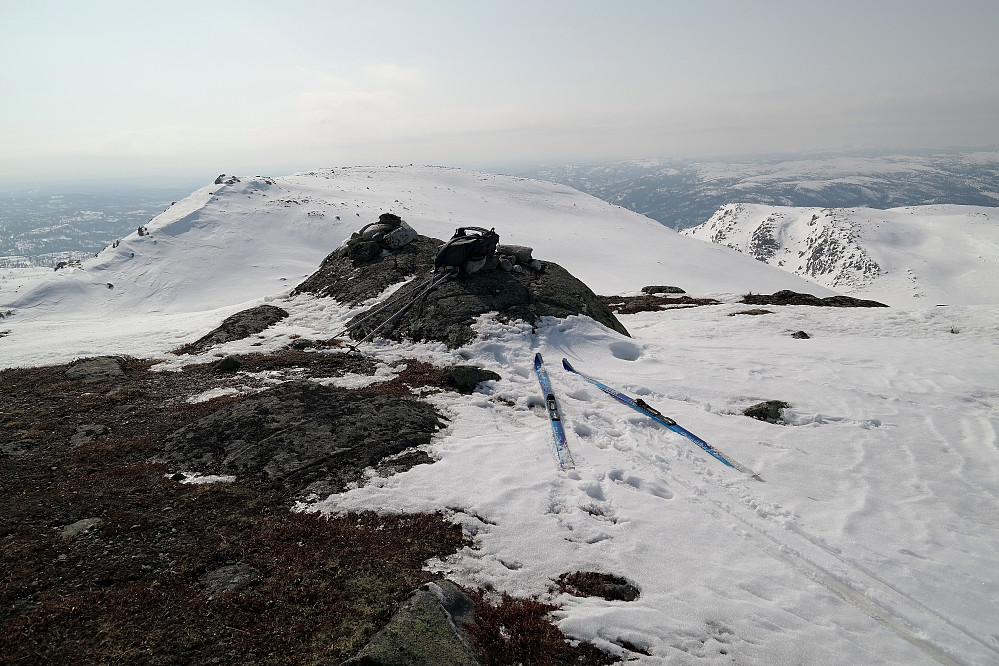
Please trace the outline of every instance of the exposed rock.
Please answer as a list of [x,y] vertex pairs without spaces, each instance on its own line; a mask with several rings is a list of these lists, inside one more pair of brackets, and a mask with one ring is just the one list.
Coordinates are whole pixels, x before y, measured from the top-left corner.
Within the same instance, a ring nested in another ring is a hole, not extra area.
[[214,371],[221,373],[233,373],[237,371],[242,367],[242,363],[238,357],[229,355],[225,357],[216,363],[214,365]]
[[70,379],[90,383],[107,380],[124,376],[121,366],[116,358],[110,357],[95,357],[75,364],[65,371],[65,376]]
[[666,293],[667,294],[682,294],[686,293],[685,290],[675,286],[644,286],[641,291],[646,294],[653,295]]
[[198,581],[205,587],[206,592],[213,595],[225,592],[238,592],[251,586],[263,578],[262,573],[257,569],[245,563],[238,563],[215,569],[201,576]]
[[79,520],[63,528],[60,533],[61,537],[65,539],[70,539],[92,528],[100,526],[103,522],[103,518],[93,517]]
[[214,346],[228,342],[242,339],[261,332],[270,326],[289,316],[288,312],[278,307],[265,304],[239,312],[225,319],[220,326],[196,341],[178,349],[173,353],[182,354],[191,354],[202,353]]
[[676,296],[663,296],[652,294],[648,294],[640,296],[598,296],[615,314],[633,314],[649,311],[659,311],[707,305],[717,305],[722,303],[718,300],[709,298],[694,298],[686,295]]
[[502,378],[496,373],[488,370],[484,370],[474,366],[464,365],[459,366],[452,366],[444,369],[445,374],[449,385],[453,386],[459,393],[468,394],[473,392],[482,381],[497,380]]
[[797,339],[810,339],[810,335],[804,331],[797,331],[792,334],[792,338]]
[[85,424],[77,427],[70,441],[73,446],[79,446],[83,444],[88,443],[109,432],[109,428],[103,425],[97,424]]
[[385,458],[428,443],[442,424],[441,418],[431,406],[416,400],[362,393],[327,387],[308,381],[291,381],[229,405],[171,434],[165,441],[164,458],[176,468],[204,473],[279,480],[292,492],[305,491],[326,494],[342,491],[348,484],[362,478],[365,470]]
[[8,442],[0,442],[0,458],[8,456],[13,457],[17,457],[26,453],[37,446],[38,441],[33,439],[21,439]]
[[597,596],[609,601],[633,601],[639,598],[640,594],[639,588],[622,577],[604,573],[594,572],[575,572],[570,574],[562,574],[555,583],[561,591],[578,597],[592,597]]
[[790,407],[789,403],[777,400],[773,400],[759,403],[748,408],[743,413],[745,415],[755,419],[772,423],[783,423],[782,413],[783,409]]
[[[587,286],[556,264],[541,261],[541,270],[513,270],[520,266],[512,266],[511,272],[482,270],[474,274],[446,280],[378,334],[389,339],[438,340],[455,349],[474,339],[475,334],[471,327],[477,317],[485,313],[496,312],[502,321],[522,320],[534,325],[543,316],[563,318],[573,315],[586,315],[625,335],[629,334],[610,310]],[[420,294],[416,287],[431,275],[437,250],[444,244],[440,240],[419,236],[412,242],[388,256],[383,255],[366,264],[355,261],[338,250],[327,257],[318,271],[297,287],[292,294],[305,293],[334,298],[347,304],[356,305],[383,292],[390,286],[409,280],[407,284],[393,294],[397,304],[352,329],[351,336],[360,340],[406,303],[407,297]],[[385,303],[378,303],[352,320],[357,321]]]
[[496,248],[496,254],[503,256],[512,257],[513,263],[523,265],[530,265],[533,260],[533,248],[525,246],[499,244]]
[[442,242],[419,235],[415,240],[390,255],[368,265],[349,257],[340,248],[325,258],[317,271],[294,289],[292,295],[307,293],[320,297],[330,297],[349,305],[357,305],[380,294],[390,286],[405,281],[415,275],[428,277],[433,269],[433,260]]
[[832,307],[890,307],[882,303],[840,295],[824,298],[820,298],[813,295],[796,292],[789,290],[782,290],[769,295],[761,294],[746,294],[740,302],[755,305],[802,305]]
[[760,315],[773,314],[773,311],[759,308],[755,308],[747,310],[739,311],[731,313],[727,316],[745,315],[756,316]]
[[343,662],[343,666],[410,666],[416,664],[427,666],[472,666],[479,663],[466,642],[459,634],[455,626],[442,604],[441,598],[426,586],[411,595],[399,608],[388,623],[355,657]]
[[219,185],[232,185],[241,182],[239,178],[235,176],[228,176],[228,178],[226,174],[221,174],[215,179],[214,184]]

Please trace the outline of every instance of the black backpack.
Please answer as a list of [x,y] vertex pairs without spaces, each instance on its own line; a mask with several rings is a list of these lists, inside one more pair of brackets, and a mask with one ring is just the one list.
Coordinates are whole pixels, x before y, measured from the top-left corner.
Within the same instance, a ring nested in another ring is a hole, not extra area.
[[486,259],[494,254],[499,240],[499,236],[494,229],[487,230],[479,227],[465,227],[457,229],[453,237],[438,250],[435,262],[435,271],[446,269],[456,269],[462,274],[469,274],[478,271],[485,263]]

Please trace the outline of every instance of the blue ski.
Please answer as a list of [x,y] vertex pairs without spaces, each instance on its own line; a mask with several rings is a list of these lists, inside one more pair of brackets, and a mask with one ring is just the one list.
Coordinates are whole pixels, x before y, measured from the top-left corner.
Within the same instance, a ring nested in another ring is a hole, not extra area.
[[554,450],[561,470],[571,470],[576,466],[567,445],[565,433],[556,399],[551,386],[549,378],[543,364],[542,354],[536,353],[534,367],[544,396],[554,438]]
[[634,399],[573,368],[567,359],[563,359],[563,365],[566,370],[579,376],[614,398],[639,412],[644,414],[669,429],[688,438],[710,455],[726,465],[755,478],[759,479],[758,474],[741,464],[727,457],[711,445],[679,425],[672,419],[664,415],[640,399]]

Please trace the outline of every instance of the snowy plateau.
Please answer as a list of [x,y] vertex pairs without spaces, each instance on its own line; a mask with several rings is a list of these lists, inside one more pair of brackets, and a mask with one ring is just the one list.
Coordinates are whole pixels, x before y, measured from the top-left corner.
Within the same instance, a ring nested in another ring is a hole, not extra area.
[[[439,366],[468,363],[500,374],[470,395],[443,393],[424,396],[451,420],[427,448],[435,462],[295,506],[302,511],[449,512],[476,544],[430,566],[460,584],[543,598],[560,606],[554,617],[564,634],[641,664],[999,664],[999,299],[982,287],[966,301],[942,266],[920,273],[900,250],[918,215],[904,211],[879,212],[880,236],[861,246],[882,270],[915,270],[922,298],[886,287],[892,308],[775,307],[763,317],[742,315],[741,295],[789,289],[824,297],[856,287],[843,273],[801,276],[733,249],[676,233],[655,221],[560,185],[451,168],[335,168],[278,178],[246,177],[202,188],[81,266],[20,276],[8,270],[0,292],[0,368],[61,363],[101,354],[159,359],[162,372],[228,355],[283,349],[296,336],[330,338],[360,309],[290,291],[356,230],[388,211],[398,214],[423,235],[446,239],[460,226],[496,227],[503,243],[531,246],[535,257],[560,264],[600,295],[636,295],[644,285],[677,285],[692,296],[716,298],[719,304],[620,316],[630,339],[582,316],[542,320],[538,328],[481,317],[475,341],[453,351],[438,343],[365,342],[359,351],[383,363],[413,357]],[[560,367],[564,357],[576,368],[652,405],[760,476],[741,475]],[[200,337],[232,313],[264,303],[277,304],[291,315],[253,338],[227,343],[201,356],[169,352]],[[552,580],[566,571],[597,571],[624,577],[642,591],[638,600],[625,602],[551,592]],[[533,362],[536,352],[544,354],[577,468],[559,472]],[[948,269],[976,259],[997,236],[966,210],[944,209],[946,222],[984,245],[949,243]],[[745,407],[770,399],[786,401],[782,425],[742,416]],[[810,213],[780,209],[790,234],[809,229]],[[734,225],[727,240],[744,250],[748,226]],[[355,387],[376,379],[357,376],[337,380]],[[748,219],[763,211],[730,208]],[[898,242],[884,240],[896,225]]]

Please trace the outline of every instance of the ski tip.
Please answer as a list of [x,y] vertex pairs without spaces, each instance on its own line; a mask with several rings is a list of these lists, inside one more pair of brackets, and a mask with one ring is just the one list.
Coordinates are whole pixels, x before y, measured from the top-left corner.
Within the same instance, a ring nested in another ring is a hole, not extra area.
[[574,368],[572,366],[566,358],[563,358],[562,361],[563,366],[566,370],[571,372],[575,372]]
[[535,366],[535,367],[539,367],[543,362],[542,356],[541,356],[540,352],[537,352],[534,360]]

